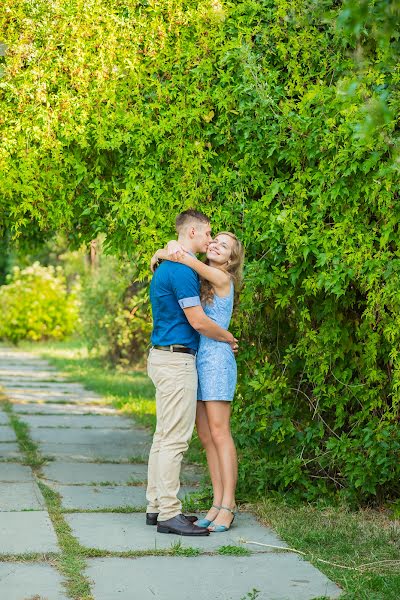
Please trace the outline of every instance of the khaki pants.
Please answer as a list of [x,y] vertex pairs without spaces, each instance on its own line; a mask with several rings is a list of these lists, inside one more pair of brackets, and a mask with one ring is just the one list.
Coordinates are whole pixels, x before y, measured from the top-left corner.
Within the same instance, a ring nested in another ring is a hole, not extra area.
[[156,388],[156,403],[157,423],[149,456],[148,471],[148,483],[146,496],[148,501],[147,512],[152,513],[160,513],[158,518],[161,522],[182,513],[182,506],[177,497],[180,486],[180,473],[183,454],[187,449],[193,432],[195,420],[197,399],[197,374],[195,357],[189,353],[170,352],[151,348],[148,359],[148,373]]

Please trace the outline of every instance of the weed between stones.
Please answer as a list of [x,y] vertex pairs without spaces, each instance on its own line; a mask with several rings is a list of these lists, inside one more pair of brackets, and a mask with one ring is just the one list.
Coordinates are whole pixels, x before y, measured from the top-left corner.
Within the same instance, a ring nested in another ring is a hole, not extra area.
[[2,406],[4,410],[8,415],[10,423],[14,430],[17,438],[17,441],[21,451],[24,455],[23,463],[33,468],[39,468],[44,464],[45,460],[39,453],[37,444],[31,440],[29,433],[29,429],[28,425],[22,422],[12,410],[12,406],[10,402],[3,398],[2,401]]
[[246,548],[241,546],[227,545],[225,546],[221,546],[218,550],[218,554],[222,555],[237,556],[247,556],[251,555],[251,552]]

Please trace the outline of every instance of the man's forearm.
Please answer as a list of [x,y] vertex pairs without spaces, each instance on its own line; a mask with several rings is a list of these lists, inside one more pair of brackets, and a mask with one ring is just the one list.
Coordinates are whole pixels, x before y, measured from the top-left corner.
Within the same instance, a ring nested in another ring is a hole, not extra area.
[[234,341],[234,337],[228,330],[224,329],[218,325],[211,319],[205,315],[196,323],[194,328],[201,334],[207,337],[220,341],[231,343]]

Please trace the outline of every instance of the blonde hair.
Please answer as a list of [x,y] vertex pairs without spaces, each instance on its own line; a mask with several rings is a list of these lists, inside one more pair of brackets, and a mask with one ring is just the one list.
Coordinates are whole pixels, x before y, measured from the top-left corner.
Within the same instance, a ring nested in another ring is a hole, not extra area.
[[[231,251],[229,262],[222,270],[229,274],[234,285],[235,296],[234,299],[235,304],[236,304],[243,281],[244,248],[241,242],[236,235],[230,232],[222,231],[215,236],[224,235],[229,236],[234,242]],[[206,304],[212,302],[214,294],[214,290],[212,284],[208,281],[202,278],[201,283],[201,301]],[[208,260],[205,260],[206,264],[210,264]]]

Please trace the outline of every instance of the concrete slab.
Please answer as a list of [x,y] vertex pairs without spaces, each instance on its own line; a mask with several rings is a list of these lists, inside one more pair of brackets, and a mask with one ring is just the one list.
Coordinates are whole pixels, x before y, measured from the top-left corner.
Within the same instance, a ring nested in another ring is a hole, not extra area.
[[[81,510],[126,507],[133,507],[137,509],[146,507],[146,488],[143,486],[65,486],[57,484],[52,484],[52,488],[61,495],[63,508]],[[195,487],[182,487],[178,496],[182,499],[188,494],[192,492],[199,491]]]
[[47,512],[23,512],[18,512],[0,513],[0,554],[15,554],[37,552],[58,552],[59,550],[55,533],[51,522]]
[[8,415],[4,412],[0,411],[0,425],[8,425],[9,423]]
[[14,430],[14,429],[9,426],[4,425],[0,427],[0,442],[12,442],[17,440]]
[[33,481],[33,476],[31,468],[26,466],[15,463],[7,463],[3,462],[5,463],[0,463],[0,483],[27,482]]
[[[96,600],[109,600],[114,597],[123,600],[132,600],[132,593],[141,600],[199,600],[210,600],[212,593],[212,600],[237,600],[250,597],[252,590],[259,590],[256,600],[310,600],[319,597],[334,599],[340,596],[340,589],[310,564],[293,554],[262,554],[248,557],[226,556],[202,556],[194,558],[178,557],[143,557],[136,559],[108,558],[90,559],[86,573],[93,582],[93,594]],[[157,568],[153,567],[157,560]]]
[[49,378],[52,382],[55,379],[60,382],[65,381],[65,377],[59,373],[54,369],[46,368],[48,369],[26,368],[21,365],[17,367],[9,367],[0,365],[0,381],[7,379],[16,380],[23,379],[21,380],[32,379],[36,380],[39,379],[44,381]]
[[23,483],[0,483],[0,512],[18,511],[25,510],[45,510],[46,508],[45,501],[35,481]]
[[19,381],[15,379],[6,380],[2,379],[2,386],[14,391],[33,390],[52,390],[62,392],[69,391],[73,391],[77,393],[84,393],[88,390],[78,383],[68,382],[62,382],[58,383],[56,382],[36,381],[32,380],[26,381]]
[[9,352],[0,350],[0,361],[3,366],[8,366],[13,365],[18,366],[22,364],[26,366],[34,366],[49,367],[49,363],[45,360],[34,356],[27,352],[15,352],[11,351]]
[[56,368],[43,359],[38,358],[28,354],[25,355],[25,360],[21,360],[21,359],[15,356],[9,357],[4,356],[0,351],[0,369],[15,368],[19,369],[36,368],[38,365],[42,368],[56,370]]
[[0,563],[0,598],[7,600],[25,600],[35,598],[38,600],[69,600],[63,588],[62,579],[56,569],[46,564],[36,563],[6,562]]
[[25,370],[27,371],[9,370],[5,371],[0,369],[0,382],[2,386],[25,385],[30,385],[31,382],[39,383],[44,382],[47,384],[52,383],[65,384],[66,380],[55,371],[51,372],[52,371]]
[[126,417],[101,415],[48,415],[21,415],[20,419],[31,427],[48,428],[75,428],[84,429],[88,428],[103,429],[131,429],[134,425],[133,420]]
[[7,458],[18,458],[22,456],[22,455],[19,450],[19,448],[17,444],[12,442],[3,442],[5,443],[0,442],[0,456],[2,459]]
[[[147,463],[127,464],[99,463],[78,463],[67,461],[60,462],[56,461],[48,464],[42,467],[42,471],[45,479],[65,484],[72,484],[79,485],[91,483],[101,484],[105,482],[117,484],[141,483],[147,481]],[[181,479],[182,483],[196,483],[201,477],[201,472],[196,468],[189,466],[184,466],[181,473]]]
[[[150,446],[146,444],[135,444],[128,447],[118,446],[115,447],[110,445],[102,448],[100,445],[78,444],[61,444],[44,442],[40,444],[40,450],[42,454],[56,459],[69,460],[83,462],[87,461],[91,462],[95,461],[106,462],[111,460],[122,463],[133,462],[146,462]],[[72,430],[58,430],[61,431],[74,431]]]
[[128,455],[132,453],[129,447],[136,446],[140,446],[151,443],[151,436],[147,431],[136,429],[123,430],[107,429],[85,429],[81,428],[67,429],[48,428],[43,427],[31,429],[31,438],[35,441],[40,442],[64,444],[74,444],[78,445],[83,444],[97,446],[104,449],[108,446],[125,448]]
[[118,411],[116,409],[104,406],[98,406],[94,405],[61,403],[47,403],[13,403],[13,411],[22,414],[39,414],[60,415],[67,414],[65,415],[77,414],[88,415],[92,414],[107,415],[118,415]]
[[63,403],[71,403],[79,405],[91,404],[102,405],[107,404],[106,400],[103,399],[98,396],[88,393],[84,395],[78,395],[74,393],[59,393],[51,392],[51,393],[39,391],[30,393],[26,392],[20,393],[15,393],[5,389],[4,393],[10,401],[29,403]]
[[[285,546],[272,530],[265,527],[261,527],[253,516],[243,513],[238,516],[230,530],[222,535],[216,534],[204,537],[195,538],[178,536],[179,535],[157,533],[156,529],[145,525],[145,516],[141,513],[130,514],[122,513],[73,513],[64,516],[72,528],[74,534],[84,546],[110,551],[135,551],[161,549],[167,549],[179,541],[183,547],[195,547],[204,552],[213,551],[224,545],[230,545],[243,546],[242,539],[250,540],[272,545]],[[253,553],[268,551],[268,548],[257,546],[245,546]]]

